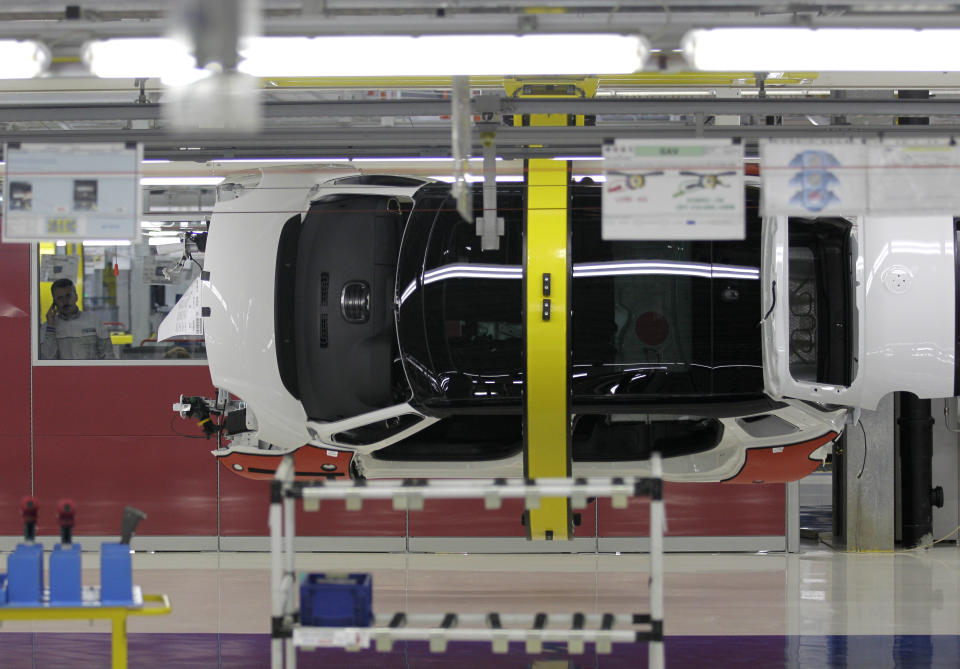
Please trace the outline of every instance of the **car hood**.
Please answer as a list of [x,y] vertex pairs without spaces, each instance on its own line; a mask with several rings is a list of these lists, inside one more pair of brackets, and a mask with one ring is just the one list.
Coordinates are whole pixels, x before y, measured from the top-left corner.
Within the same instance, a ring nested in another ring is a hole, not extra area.
[[217,203],[211,221],[205,257],[201,304],[208,315],[204,323],[209,368],[214,385],[246,401],[256,418],[260,439],[279,446],[294,447],[310,441],[305,426],[306,417],[300,402],[285,389],[279,374],[275,343],[274,295],[278,241],[285,222],[304,211],[310,190],[317,181],[357,172],[349,167],[330,167],[318,170],[263,171],[254,187],[244,189],[239,197]]

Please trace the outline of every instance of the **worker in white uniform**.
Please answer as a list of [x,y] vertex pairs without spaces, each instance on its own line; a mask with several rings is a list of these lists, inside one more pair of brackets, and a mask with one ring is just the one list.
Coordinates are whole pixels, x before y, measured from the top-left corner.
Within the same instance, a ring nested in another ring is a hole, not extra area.
[[85,360],[106,358],[112,349],[108,333],[102,321],[94,313],[81,311],[77,305],[78,295],[71,279],[62,278],[53,282],[51,289],[53,303],[47,313],[45,323],[42,327],[43,337],[40,347],[40,359],[76,359]]

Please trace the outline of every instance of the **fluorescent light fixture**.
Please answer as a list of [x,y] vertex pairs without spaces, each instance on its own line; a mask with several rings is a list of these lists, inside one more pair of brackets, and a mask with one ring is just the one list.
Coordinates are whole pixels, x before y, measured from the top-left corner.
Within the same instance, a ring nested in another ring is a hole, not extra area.
[[43,43],[31,40],[0,40],[0,79],[24,79],[36,77],[45,72],[51,61],[50,52]]
[[86,246],[131,246],[131,241],[126,239],[120,240],[112,240],[108,239],[102,240],[89,239],[82,242]]
[[318,163],[341,162],[347,162],[350,160],[345,157],[339,157],[325,158],[321,157],[319,158],[241,158],[219,159],[211,160],[210,163],[274,163],[278,164],[283,163]]
[[172,161],[168,159],[145,159],[141,161],[141,164],[162,164],[169,163]]
[[209,186],[218,185],[224,181],[226,177],[220,176],[198,177],[174,177],[142,177],[140,180],[140,185],[145,186],[160,186],[165,185],[169,186],[180,185]]
[[[547,34],[499,35],[348,36],[296,37],[253,37],[242,40],[240,71],[258,77],[335,76],[407,76],[601,74],[633,73],[641,69],[650,49],[644,37],[615,34]],[[83,61],[95,76],[110,78],[161,78],[166,85],[187,84],[210,75],[211,71],[198,69],[188,44],[171,38],[116,38],[87,42],[82,49]]]
[[257,37],[246,39],[240,49],[240,71],[257,77],[296,76],[408,76],[601,74],[632,73],[641,69],[649,51],[648,43],[643,37],[614,34],[530,34],[526,35],[488,34],[484,35],[435,35],[407,36],[385,35],[301,37]]
[[166,85],[181,85],[190,83],[211,75],[210,71],[198,69],[190,47],[185,41],[169,38],[117,38],[87,42],[82,48],[81,58],[93,75],[103,78],[160,78]]
[[175,246],[180,247],[181,243],[179,239],[172,237],[156,237],[152,236],[147,238],[148,246]]
[[719,28],[689,31],[682,40],[685,59],[695,69],[713,71],[777,71],[804,70],[827,71],[892,71],[903,72],[932,71],[960,71],[960,29],[845,28],[818,28],[769,27],[765,28]]
[[[400,163],[423,162],[451,162],[455,159],[451,157],[394,157],[372,158],[365,157],[363,158],[351,158],[350,162],[391,162]],[[483,161],[483,157],[472,157],[467,159],[472,162]],[[496,157],[495,161],[502,161],[503,157]]]
[[[498,175],[495,180],[500,183],[509,182],[524,182],[524,175]],[[482,183],[484,179],[482,175],[464,174],[464,180],[468,183]],[[455,177],[448,175],[434,175],[427,178],[448,183],[454,183]]]

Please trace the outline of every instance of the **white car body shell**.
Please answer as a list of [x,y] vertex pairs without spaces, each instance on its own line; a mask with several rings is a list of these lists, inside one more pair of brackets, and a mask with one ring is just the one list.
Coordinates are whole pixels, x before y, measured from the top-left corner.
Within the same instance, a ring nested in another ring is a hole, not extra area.
[[[259,170],[250,180],[253,186],[242,190],[238,197],[218,201],[214,209],[206,248],[204,269],[209,277],[202,282],[201,305],[210,311],[204,322],[208,362],[213,384],[246,402],[249,426],[256,425],[255,433],[245,435],[241,443],[251,445],[264,441],[280,452],[292,450],[310,442],[332,444],[336,442],[312,437],[307,428],[307,417],[300,402],[287,391],[280,377],[275,346],[275,290],[276,254],[281,230],[290,217],[306,213],[311,201],[328,192],[373,192],[401,197],[413,195],[417,187],[361,186],[329,186],[324,184],[341,177],[357,175],[361,172],[348,165],[333,164]],[[318,435],[329,435],[382,417],[372,418],[357,417],[328,424],[314,424]],[[418,413],[405,404],[376,413]],[[421,429],[433,421],[428,418],[415,427]],[[402,439],[409,431],[396,436]]]
[[[714,482],[733,479],[744,468],[748,450],[776,448],[814,439],[830,432],[841,433],[844,427],[845,411],[820,412],[794,400],[786,400],[786,406],[768,413],[782,420],[785,429],[782,433],[769,436],[758,436],[748,433],[741,418],[722,418],[723,437],[719,445],[707,451],[681,457],[662,459],[663,479],[678,482]],[[523,473],[523,453],[495,460],[443,462],[439,461],[398,461],[379,459],[372,454],[358,453],[354,458],[354,465],[358,473],[367,478],[417,477],[436,478],[454,478],[521,477]],[[649,460],[635,461],[573,462],[572,475],[576,477],[599,476],[647,476],[651,473]],[[831,445],[827,444],[811,454],[811,459],[823,459],[830,451]]]
[[[378,459],[373,453],[437,422],[406,403],[328,423],[308,420],[300,402],[286,390],[280,377],[275,345],[275,295],[276,253],[282,228],[292,216],[305,214],[311,202],[326,193],[379,193],[401,197],[413,195],[417,188],[410,186],[383,187],[339,185],[328,183],[340,177],[360,174],[350,166],[332,165],[312,168],[260,170],[253,187],[242,190],[238,197],[218,201],[215,207],[207,243],[204,268],[209,277],[202,282],[202,306],[210,310],[205,322],[209,368],[214,385],[231,393],[246,404],[248,432],[238,434],[214,454],[221,456],[237,453],[279,456],[305,446],[353,451],[356,471],[369,478],[410,476],[467,477],[523,476],[522,455],[470,462],[417,461],[411,462]],[[707,452],[664,460],[664,478],[675,481],[718,481],[733,478],[744,466],[749,448],[774,448],[842,432],[844,411],[822,412],[789,399],[784,407],[767,412],[787,422],[784,433],[764,437],[750,436],[737,418],[723,418],[724,436],[719,445]],[[339,445],[334,434],[406,414],[422,416],[422,421],[389,438],[369,445]],[[644,475],[650,472],[648,461],[628,462],[575,462],[573,475]],[[829,442],[810,458],[828,453]]]
[[852,317],[855,369],[850,386],[799,381],[790,374],[788,217],[783,216],[764,219],[762,264],[763,344],[764,383],[766,392],[774,398],[789,397],[836,405],[874,409],[886,394],[896,391],[909,391],[924,399],[954,396],[956,332],[955,312],[957,284],[953,216],[869,216],[853,220],[854,306]]

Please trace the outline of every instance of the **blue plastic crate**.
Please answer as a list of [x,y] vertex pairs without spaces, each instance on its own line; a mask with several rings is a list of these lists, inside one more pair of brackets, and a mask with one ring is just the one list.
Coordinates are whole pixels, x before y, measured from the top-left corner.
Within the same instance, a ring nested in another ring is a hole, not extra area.
[[300,587],[300,621],[302,625],[336,627],[369,627],[373,619],[372,608],[372,575],[359,573],[340,574],[308,573],[302,581]]

